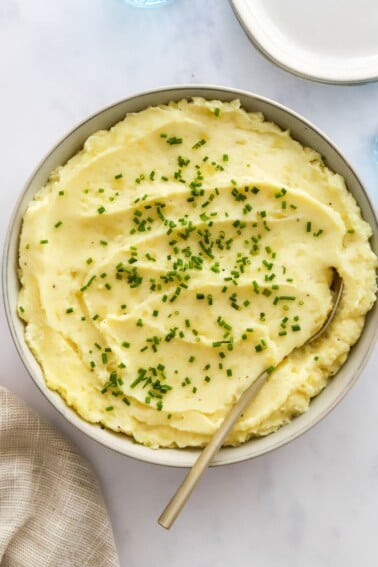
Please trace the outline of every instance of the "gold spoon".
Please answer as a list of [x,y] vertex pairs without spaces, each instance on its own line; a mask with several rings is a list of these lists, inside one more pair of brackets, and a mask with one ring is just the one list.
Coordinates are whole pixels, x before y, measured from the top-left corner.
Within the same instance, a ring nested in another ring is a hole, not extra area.
[[[213,457],[217,452],[232,429],[235,423],[250,403],[259,390],[270,375],[269,371],[264,371],[241,395],[239,399],[226,416],[220,427],[207,445],[201,453],[161,515],[158,520],[159,524],[164,528],[169,529],[182,509],[203,474],[209,465]],[[314,342],[326,331],[333,319],[339,305],[343,289],[343,280],[335,269],[331,289],[333,292],[333,306],[323,326],[304,344],[306,345]]]

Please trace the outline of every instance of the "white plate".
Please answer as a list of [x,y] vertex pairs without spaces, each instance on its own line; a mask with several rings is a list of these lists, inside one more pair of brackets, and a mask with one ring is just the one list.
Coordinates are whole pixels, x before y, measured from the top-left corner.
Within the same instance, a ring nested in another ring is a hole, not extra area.
[[336,83],[355,83],[378,80],[378,0],[318,0],[312,3],[301,0],[230,0],[235,13],[250,39],[271,60],[285,69],[303,77],[323,82]]

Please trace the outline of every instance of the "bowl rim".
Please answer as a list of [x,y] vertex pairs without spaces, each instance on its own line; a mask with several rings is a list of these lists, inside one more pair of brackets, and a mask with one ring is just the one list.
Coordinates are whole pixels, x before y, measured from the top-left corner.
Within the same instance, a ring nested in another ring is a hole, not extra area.
[[[15,235],[16,220],[33,181],[48,161],[75,133],[79,132],[93,120],[126,104],[137,103],[141,98],[157,96],[164,97],[165,102],[148,104],[144,107],[165,103],[183,98],[200,97],[207,99],[230,100],[238,98],[268,105],[291,118],[317,135],[335,154],[347,168],[365,200],[365,205],[373,221],[373,238],[378,238],[377,217],[369,196],[353,168],[338,147],[319,129],[309,121],[291,109],[269,98],[244,90],[226,86],[207,84],[183,84],[145,90],[104,106],[79,122],[58,140],[39,162],[25,182],[11,214],[4,241],[2,268],[2,294],[8,326],[18,354],[28,373],[41,392],[59,413],[78,429],[102,445],[119,453],[149,463],[174,467],[191,467],[201,450],[190,448],[163,448],[155,449],[133,442],[127,435],[114,433],[84,420],[65,402],[58,393],[48,388],[45,382],[39,379],[31,367],[34,365],[34,370],[42,376],[42,372],[24,340],[24,336],[20,337],[16,329],[16,321],[20,321],[11,299],[9,281],[13,258],[11,254],[12,237],[19,241],[19,229]],[[300,416],[278,430],[287,431],[287,435],[278,435],[276,431],[265,437],[255,438],[237,447],[222,448],[210,466],[217,466],[241,462],[266,454],[298,438],[322,421],[343,399],[358,379],[373,350],[378,333],[378,324],[372,326],[369,343],[350,378],[328,405],[303,426],[290,428],[290,424],[298,422]],[[237,449],[269,438],[270,442],[263,450],[247,451],[239,455]],[[377,303],[367,317],[378,320]],[[205,94],[210,91],[212,94],[211,98]],[[126,113],[136,112],[129,109]],[[356,198],[358,204],[361,208],[361,203]],[[70,156],[76,154],[76,149]],[[108,126],[109,128],[119,120]],[[92,133],[99,129],[95,128]]]

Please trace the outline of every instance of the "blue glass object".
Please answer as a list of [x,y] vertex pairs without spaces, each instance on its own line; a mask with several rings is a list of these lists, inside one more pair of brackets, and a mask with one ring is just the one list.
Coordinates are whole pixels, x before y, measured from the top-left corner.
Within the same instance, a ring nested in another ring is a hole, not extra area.
[[127,3],[133,6],[138,7],[143,7],[143,8],[160,6],[168,4],[172,2],[174,0],[123,0]]
[[378,165],[378,136],[375,137],[374,150],[374,155],[375,161]]

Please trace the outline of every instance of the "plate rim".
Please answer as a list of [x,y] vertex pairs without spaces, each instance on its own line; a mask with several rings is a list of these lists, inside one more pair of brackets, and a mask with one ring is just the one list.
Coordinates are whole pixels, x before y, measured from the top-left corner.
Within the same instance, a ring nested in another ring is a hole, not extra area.
[[229,0],[230,4],[235,16],[247,37],[260,53],[267,59],[283,70],[301,78],[324,84],[345,85],[353,85],[364,84],[378,81],[378,71],[371,75],[351,75],[350,78],[333,78],[326,75],[306,73],[276,57],[264,46],[262,42],[258,40],[255,34],[251,28],[246,22],[242,14],[239,6],[244,0]]

